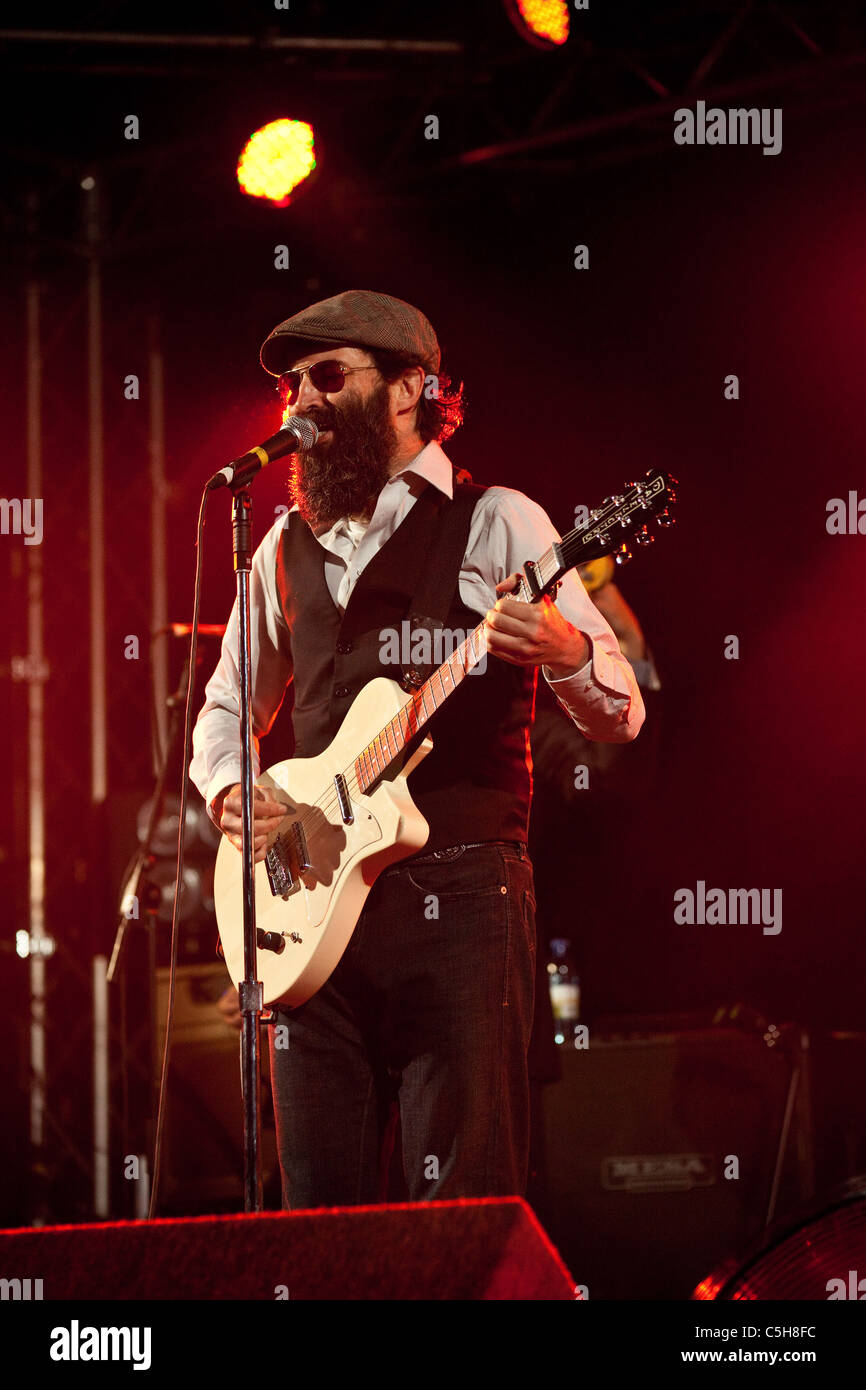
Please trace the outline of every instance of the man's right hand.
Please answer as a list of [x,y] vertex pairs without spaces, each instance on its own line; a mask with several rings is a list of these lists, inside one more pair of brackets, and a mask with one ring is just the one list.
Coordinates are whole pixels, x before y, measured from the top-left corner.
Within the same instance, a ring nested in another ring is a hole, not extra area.
[[[276,830],[287,813],[285,805],[275,800],[269,790],[256,786],[254,790],[254,832],[255,862],[262,862],[266,856],[268,836]],[[213,809],[221,830],[238,850],[242,850],[242,812],[240,783],[226,790],[214,799]]]

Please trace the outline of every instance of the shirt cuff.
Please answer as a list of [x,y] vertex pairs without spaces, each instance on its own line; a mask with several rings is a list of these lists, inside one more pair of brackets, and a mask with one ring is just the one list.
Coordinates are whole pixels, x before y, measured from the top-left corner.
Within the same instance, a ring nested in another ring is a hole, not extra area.
[[[550,686],[554,687],[562,684],[568,681],[573,681],[586,676],[591,673],[592,667],[592,657],[590,657],[585,664],[571,673],[560,677],[553,677],[550,673],[550,668],[546,665],[541,668],[545,679]],[[591,648],[591,639],[587,638]]]
[[590,658],[583,666],[570,675],[557,678],[551,676],[546,665],[541,668],[546,681],[554,690],[558,698],[568,700],[571,694],[579,699],[594,685],[617,697],[628,697],[631,693],[628,678],[607,652],[588,634],[583,632],[590,649]]
[[208,816],[219,829],[219,821],[214,813],[212,804],[215,798],[223,791],[240,782],[241,778],[241,772],[239,767],[227,764],[213,775],[208,785],[204,800]]

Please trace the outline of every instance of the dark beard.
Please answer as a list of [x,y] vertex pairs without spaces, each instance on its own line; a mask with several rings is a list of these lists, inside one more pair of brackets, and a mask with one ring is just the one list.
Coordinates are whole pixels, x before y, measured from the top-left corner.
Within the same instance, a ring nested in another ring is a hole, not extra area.
[[390,476],[390,464],[397,447],[397,436],[390,417],[390,401],[387,385],[383,380],[365,399],[347,399],[345,406],[330,404],[305,413],[322,429],[331,428],[334,434],[323,445],[293,456],[288,483],[289,492],[302,517],[315,532],[328,527],[341,517],[364,512],[378,495]]

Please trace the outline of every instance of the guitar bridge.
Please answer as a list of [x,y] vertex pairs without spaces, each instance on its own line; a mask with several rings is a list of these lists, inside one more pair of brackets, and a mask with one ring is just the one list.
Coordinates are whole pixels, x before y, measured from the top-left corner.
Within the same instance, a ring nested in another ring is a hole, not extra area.
[[296,820],[289,828],[287,834],[278,833],[265,857],[265,865],[272,894],[276,897],[287,898],[294,888],[299,877],[312,867],[303,826],[300,820]]
[[287,897],[294,886],[294,878],[288,861],[287,848],[282,836],[278,834],[275,839],[265,858],[265,865],[272,894],[276,897]]

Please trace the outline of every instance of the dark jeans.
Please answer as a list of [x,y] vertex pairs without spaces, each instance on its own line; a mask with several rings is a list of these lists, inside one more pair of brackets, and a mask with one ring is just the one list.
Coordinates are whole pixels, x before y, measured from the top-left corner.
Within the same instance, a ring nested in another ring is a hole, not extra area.
[[447,851],[440,861],[393,866],[376,880],[346,952],[326,985],[304,1005],[277,1018],[288,1025],[288,1046],[275,1047],[274,1028],[269,1029],[271,1073],[284,1205],[293,1208],[377,1203],[381,1199],[380,1166],[382,1142],[394,1094],[399,1100],[405,1181],[411,1201],[524,1193],[527,1175],[529,1134],[527,1058],[534,1002],[535,904],[532,868],[524,845],[496,843]]

